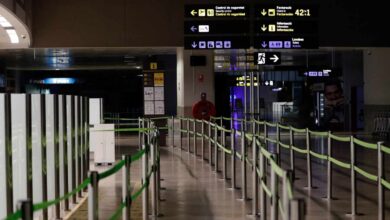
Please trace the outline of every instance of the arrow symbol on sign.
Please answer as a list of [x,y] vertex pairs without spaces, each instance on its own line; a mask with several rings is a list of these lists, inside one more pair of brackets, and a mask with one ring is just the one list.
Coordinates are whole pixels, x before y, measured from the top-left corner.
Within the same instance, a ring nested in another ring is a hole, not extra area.
[[262,15],[265,16],[267,15],[267,13],[265,9],[264,8],[261,12]]
[[272,60],[275,64],[279,59],[279,57],[275,54],[274,53],[273,57],[270,58],[270,60]]
[[193,47],[191,48],[196,48],[198,46],[196,42],[194,41],[191,46]]
[[267,29],[267,28],[264,23],[263,26],[262,25],[261,29],[264,33]]
[[194,26],[192,26],[191,29],[192,32],[196,32],[197,30],[198,29]]
[[195,16],[197,14],[196,10],[193,10],[190,12],[192,16]]
[[265,48],[267,47],[267,44],[264,40],[261,45],[264,49]]

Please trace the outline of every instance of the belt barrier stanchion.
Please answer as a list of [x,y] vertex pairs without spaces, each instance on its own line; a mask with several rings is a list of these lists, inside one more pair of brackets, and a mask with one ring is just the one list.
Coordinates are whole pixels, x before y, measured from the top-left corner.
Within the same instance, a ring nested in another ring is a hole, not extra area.
[[194,117],[193,122],[193,142],[194,150],[195,158],[198,154],[197,151],[197,140],[196,125],[196,120]]
[[264,125],[263,131],[264,129],[264,143],[265,145],[264,146],[267,151],[268,149],[268,140],[267,142],[268,134],[267,123],[264,123],[263,127]]
[[191,153],[190,148],[190,120],[191,119],[187,118],[187,149],[188,153]]
[[287,189],[288,184],[292,183],[293,181],[292,176],[292,172],[291,170],[287,170],[284,174],[282,182],[283,185],[282,192],[283,210],[284,208],[285,218],[288,219],[289,219],[290,207],[290,200],[288,194],[288,187]]
[[294,199],[290,201],[290,208],[291,212],[290,217],[291,220],[303,220],[305,215],[306,210],[305,209],[305,201],[302,199]]
[[[139,130],[138,133],[138,143],[139,149],[142,145],[141,134],[141,130]],[[138,119],[138,128],[141,129],[141,120],[139,116]]]
[[[150,130],[152,126],[152,122],[149,118],[147,121],[148,136],[147,134],[147,144],[150,145],[152,140],[151,140],[152,138]],[[149,154],[148,156],[150,156]]]
[[122,219],[124,220],[128,220],[130,219],[131,209],[131,202],[130,179],[131,157],[131,155],[123,155],[121,160],[125,160],[125,166],[122,170],[122,201],[126,202],[125,203],[125,206],[122,213]]
[[[252,154],[253,160],[252,179],[252,214],[254,217],[257,216],[258,212],[259,201],[258,199],[259,183],[257,173],[258,147],[257,149],[256,138],[254,134],[253,133],[252,140]],[[252,124],[255,125],[255,123]]]
[[332,132],[328,131],[327,142],[327,153],[328,157],[327,164],[327,199],[330,200],[332,199],[332,185],[333,173],[332,168],[333,170],[331,159],[329,158],[332,158],[332,146],[331,133]]
[[242,131],[246,130],[244,128],[244,122],[242,119],[240,122],[240,130]]
[[201,135],[202,133],[201,142],[201,157],[203,161],[205,159],[204,154],[205,140],[204,136],[205,132],[204,120],[202,118],[201,127]]
[[277,140],[276,147],[276,156],[277,156],[276,160],[279,166],[281,163],[281,158],[280,143],[280,130],[279,123],[276,123],[276,142]]
[[235,136],[236,132],[234,128],[232,128],[231,131],[231,137],[230,141],[231,147],[231,179],[232,189],[235,189],[236,187],[236,157],[235,140]]
[[33,186],[32,169],[33,165],[32,164],[33,159],[32,154],[32,120],[31,113],[32,115],[31,106],[31,94],[26,94],[25,102],[26,104],[26,110],[25,114],[26,118],[26,160],[27,164],[26,168],[27,178],[27,198],[33,199]]
[[[267,216],[267,195],[262,186],[260,189],[260,219],[262,220],[266,220]],[[259,160],[260,170],[260,185],[266,184],[267,180],[266,167],[267,162],[266,158],[260,149],[260,156]]]
[[[155,163],[156,159],[156,152],[155,145],[154,141],[152,142],[150,146],[151,160],[151,166],[150,168],[152,171],[153,172],[151,177],[152,179],[151,184],[151,206],[152,216],[155,217],[157,216],[157,180]],[[146,188],[145,190],[147,190]]]
[[[160,196],[161,189],[161,182],[160,184],[161,179],[161,175],[160,170],[161,172],[160,165],[160,161],[159,154],[160,150],[160,146],[157,142],[159,141],[156,141],[156,150],[155,148],[156,156],[156,180],[157,196],[156,201],[157,199],[156,208],[158,217],[159,215],[160,211],[160,207],[161,195]],[[159,137],[158,135],[157,137]]]
[[[68,162],[68,141],[67,120],[67,99],[66,95],[63,95],[61,100],[62,104],[63,111],[62,112],[62,122],[63,140],[63,158],[64,164],[63,169],[64,177],[63,179],[64,195],[68,194],[69,190],[68,191],[69,187],[68,182],[69,181],[68,176],[68,171],[69,167]],[[65,199],[64,204],[64,210],[67,211],[69,210],[69,199]],[[88,166],[89,164],[89,160],[87,160],[88,162]]]
[[208,158],[210,166],[211,168],[212,164],[212,149],[211,136],[212,138],[211,134],[212,135],[211,127],[211,123],[212,122],[208,121],[208,138],[209,136],[208,141],[208,149],[209,153],[208,154]]
[[24,220],[33,220],[33,204],[31,199],[27,199],[27,200],[20,201],[18,204],[18,210],[22,211],[21,212],[21,219]]
[[171,131],[172,133],[172,151],[174,148],[174,143],[175,143],[174,139],[175,133],[175,128],[174,130],[175,126],[174,116],[171,117],[172,123]]
[[[222,171],[223,179],[227,180],[227,174],[226,169],[227,165],[226,154],[225,150],[221,149],[222,151]],[[222,135],[221,139],[222,137],[221,143],[222,141],[222,146],[226,148],[226,135],[225,128],[223,125]]]
[[220,122],[220,126],[223,127],[223,117],[221,115]]
[[312,187],[312,173],[311,162],[311,158],[310,149],[311,151],[310,142],[310,135],[309,130],[310,129],[306,128],[306,139],[307,159],[307,184],[308,184],[307,188],[310,190]]
[[[71,187],[72,189],[76,188],[77,184],[76,183],[76,160],[77,162],[76,155],[76,141],[75,114],[75,96],[71,96],[71,107],[70,105],[71,111],[71,135],[72,167],[72,178]],[[41,124],[44,124],[43,125],[41,129],[42,134],[46,133],[45,105],[45,96],[43,95],[41,99],[41,104],[44,104],[41,107],[43,115],[41,115]],[[44,173],[43,184],[44,182],[43,187],[45,194],[45,195],[42,199],[43,201],[47,201],[47,177],[46,173]],[[45,134],[41,137],[44,139],[42,143],[43,144],[42,149],[44,149],[44,151],[42,155],[45,159],[46,161],[46,144],[47,140]],[[72,197],[72,204],[76,204],[77,200],[77,196],[75,193]],[[47,209],[45,209],[44,212],[44,219],[47,219]],[[46,163],[45,163],[41,165],[46,168]]]
[[[5,156],[5,163],[6,176],[5,174],[6,182],[6,190],[5,194],[6,198],[6,211],[7,215],[13,214],[13,179],[12,160],[13,162],[12,153],[12,132],[11,117],[12,113],[11,108],[11,95],[7,92],[4,96],[4,127],[5,131],[4,132],[5,137],[4,143],[6,147]],[[42,157],[42,168],[46,168],[46,160],[43,159],[46,158],[46,151],[43,147],[43,143],[46,141],[42,137]],[[43,120],[42,117],[45,118],[45,112],[43,108],[46,105],[42,105],[42,100],[41,102],[41,120]],[[48,197],[45,197],[45,193],[47,188],[43,188],[42,191],[43,195],[43,199]],[[41,128],[46,128],[46,122],[44,125],[41,121]],[[46,180],[46,177],[43,171],[42,173],[43,180]],[[42,95],[40,99],[45,99],[44,95]],[[44,217],[47,216],[44,211]],[[43,185],[46,182],[42,182]],[[45,134],[44,132],[40,134]]]
[[383,158],[382,146],[383,142],[379,142],[377,143],[378,151],[378,181],[377,179],[378,185],[378,220],[384,220],[385,218],[384,206],[385,206],[384,188],[382,184],[382,178],[386,177],[385,176],[384,169],[384,162]]
[[98,216],[99,211],[98,206],[98,194],[99,192],[98,187],[99,175],[97,171],[91,171],[89,174],[91,181],[88,186],[88,220],[98,220],[99,217]]
[[[272,193],[271,202],[271,220],[277,220],[278,218],[278,205],[279,197],[278,193],[279,181],[276,173],[271,164],[271,170],[270,168],[271,174],[271,195]],[[277,155],[273,153],[271,159],[274,159],[277,163]]]
[[355,149],[354,140],[354,136],[351,136],[350,143],[350,148],[351,166],[351,170],[350,168],[351,176],[351,215],[354,216],[357,214],[356,205],[356,182],[355,163]]
[[230,130],[233,130],[234,128],[234,123],[233,118],[230,118]]
[[292,180],[295,180],[295,153],[293,149],[294,143],[294,131],[293,131],[291,126],[289,126],[289,146],[290,162],[290,168],[292,172]]
[[242,192],[242,199],[245,201],[247,198],[247,194],[246,177],[246,142],[245,131],[242,131],[241,134],[241,168],[242,186],[241,185]]
[[[54,198],[59,198],[60,196],[60,166],[59,161],[60,163],[59,152],[59,122],[58,95],[54,95],[54,109],[53,107],[54,113],[53,117],[54,119],[54,150],[55,160],[54,167],[55,165],[54,180],[55,178],[54,187]],[[55,204],[55,217],[56,219],[60,219],[60,203],[56,203],[58,204]],[[80,162],[83,163],[83,158],[81,155],[80,160]],[[81,139],[81,130],[79,130],[80,137]],[[80,176],[80,181],[83,177],[81,174]],[[79,147],[83,145],[79,142]],[[82,151],[83,150],[79,151],[82,156]],[[79,118],[81,113],[82,112],[79,112]],[[80,102],[81,104],[81,99]]]
[[182,150],[183,141],[182,138],[182,129],[183,131],[182,119],[183,118],[179,117],[179,130],[180,144],[180,150]]
[[[143,149],[147,150],[146,151],[145,155],[143,155],[142,160],[142,184],[148,184],[148,178],[147,180],[148,172],[148,160],[149,150],[147,146],[145,145],[143,145]],[[142,216],[143,220],[147,220],[148,218],[148,191],[146,188],[142,193]]]
[[214,158],[215,156],[214,161],[215,172],[218,172],[218,163],[219,165],[218,156],[218,147],[219,149],[217,142],[218,144],[218,130],[217,126],[218,126],[216,122],[215,121],[214,132]]

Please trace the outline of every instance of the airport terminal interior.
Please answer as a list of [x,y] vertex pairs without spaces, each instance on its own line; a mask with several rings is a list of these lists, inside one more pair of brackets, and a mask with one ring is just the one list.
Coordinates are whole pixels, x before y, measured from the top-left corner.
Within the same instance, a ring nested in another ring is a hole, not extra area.
[[0,0],[0,220],[46,220],[57,219],[82,220],[115,219],[220,220],[246,219],[277,220],[329,220],[333,219],[390,220],[390,94],[390,32],[385,31],[387,8],[378,0],[364,2],[348,0],[218,0],[206,1],[184,0]]

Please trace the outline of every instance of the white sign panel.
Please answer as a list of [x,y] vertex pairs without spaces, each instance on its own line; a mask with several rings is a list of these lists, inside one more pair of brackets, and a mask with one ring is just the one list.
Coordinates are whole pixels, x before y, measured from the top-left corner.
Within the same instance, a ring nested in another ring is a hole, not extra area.
[[6,186],[6,174],[5,165],[6,157],[5,136],[5,125],[4,121],[5,117],[4,107],[5,109],[4,100],[4,94],[0,94],[0,195],[4,195],[0,197],[0,219],[4,219],[6,216]]
[[154,115],[154,101],[145,101],[144,104],[144,114],[147,115]]
[[155,101],[154,106],[155,104],[155,114],[158,115],[164,115],[165,113],[165,108],[164,101]]
[[27,171],[26,169],[27,165],[26,128],[26,94],[11,94],[11,108],[12,144],[12,160],[13,182],[13,192],[14,210],[17,210],[17,205],[18,201],[22,200],[27,198]]
[[144,87],[144,100],[147,101],[154,100],[154,88],[152,87]]
[[154,100],[160,100],[158,101],[164,100],[164,87],[154,87]]

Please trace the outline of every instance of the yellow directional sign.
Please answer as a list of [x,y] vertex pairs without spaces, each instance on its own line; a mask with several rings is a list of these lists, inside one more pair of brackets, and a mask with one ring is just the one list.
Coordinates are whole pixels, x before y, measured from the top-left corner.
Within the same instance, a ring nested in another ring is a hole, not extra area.
[[154,73],[154,86],[164,86],[164,73]]
[[156,62],[152,62],[151,64],[150,62],[150,69],[153,70],[159,69],[158,68],[158,66]]

